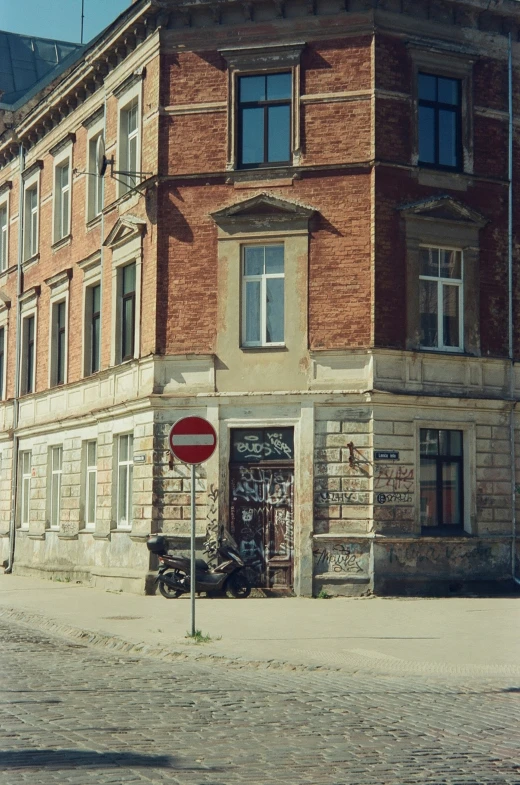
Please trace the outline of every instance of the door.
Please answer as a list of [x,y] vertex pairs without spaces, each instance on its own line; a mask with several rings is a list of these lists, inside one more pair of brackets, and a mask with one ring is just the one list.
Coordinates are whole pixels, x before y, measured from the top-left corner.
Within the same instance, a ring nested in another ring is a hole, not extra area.
[[[232,431],[232,462],[230,466],[230,530],[248,567],[248,574],[253,586],[266,589],[291,590],[293,584],[294,522],[294,475],[292,429],[255,429],[251,431]],[[278,461],[262,460],[266,455],[270,459],[275,454]],[[279,446],[277,451],[271,449],[273,441]],[[282,441],[284,447],[280,449],[280,438],[285,435],[286,439]],[[248,449],[243,448],[244,443],[248,445]]]

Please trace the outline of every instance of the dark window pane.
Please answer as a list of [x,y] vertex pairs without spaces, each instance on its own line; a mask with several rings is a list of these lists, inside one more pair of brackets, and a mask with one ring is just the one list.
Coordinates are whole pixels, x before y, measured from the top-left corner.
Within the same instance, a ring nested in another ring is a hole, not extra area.
[[423,73],[419,73],[418,78],[418,86],[419,98],[424,100],[433,101],[437,101],[437,96],[436,92],[437,88],[437,77]]
[[133,297],[129,297],[123,301],[123,310],[122,353],[123,359],[127,359],[133,357],[134,351],[134,327],[135,321],[134,317],[135,311],[135,301]]
[[249,246],[244,249],[244,272],[246,276],[261,275],[264,273],[264,246]]
[[435,429],[421,429],[420,434],[420,451],[421,455],[427,455],[434,456],[438,454],[439,450],[438,443],[439,431]]
[[3,395],[4,380],[5,348],[4,344],[5,342],[5,329],[1,327],[0,332],[0,397],[4,396]]
[[462,525],[461,514],[462,484],[461,480],[462,468],[460,462],[449,462],[445,461],[442,465],[442,520],[445,525]]
[[291,73],[284,73],[280,74],[272,74],[267,77],[267,100],[277,100],[291,98],[292,88],[292,84]]
[[270,162],[281,162],[288,161],[290,157],[290,106],[273,106],[268,108],[268,155],[267,160]]
[[100,367],[100,353],[99,349],[100,345],[100,319],[99,315],[92,318],[92,335],[91,358],[91,373],[94,373],[98,371]]
[[459,101],[459,81],[453,79],[438,77],[438,101],[441,103],[446,103],[454,105],[458,105]]
[[265,270],[267,274],[280,274],[284,272],[284,246],[267,246],[265,249]]
[[241,111],[241,139],[240,162],[245,165],[264,162],[264,108],[248,108]]
[[449,431],[449,454],[452,456],[462,456],[462,431]]
[[440,276],[446,278],[461,279],[461,273],[462,269],[461,260],[461,252],[452,250],[440,250]]
[[245,343],[259,343],[261,339],[260,326],[260,300],[261,286],[260,281],[255,281],[246,282],[245,306],[246,310],[245,339]]
[[454,111],[440,109],[439,114],[439,164],[454,167],[458,165],[457,154],[457,116]]
[[437,506],[437,463],[436,459],[428,459],[422,458],[420,468],[420,516],[421,526],[436,526],[438,521]]
[[435,163],[435,112],[433,108],[423,106],[419,106],[419,161],[426,163]]
[[100,308],[100,285],[92,287],[92,312],[95,313],[99,312]]
[[266,294],[267,298],[266,307],[266,343],[272,343],[283,342],[284,338],[284,278],[268,278],[266,281]]
[[125,295],[131,293],[135,291],[135,278],[136,268],[135,264],[130,264],[123,268],[122,275],[122,294]]
[[420,280],[420,328],[421,332],[420,341],[422,347],[438,347],[438,287],[437,282],[432,281]]
[[461,343],[460,340],[459,299],[460,288],[457,286],[443,285],[443,345],[449,347],[460,347]]
[[439,250],[434,248],[420,248],[420,275],[433,277],[437,277],[439,273]]
[[241,103],[261,101],[265,100],[266,96],[265,76],[246,76],[239,79],[239,100]]

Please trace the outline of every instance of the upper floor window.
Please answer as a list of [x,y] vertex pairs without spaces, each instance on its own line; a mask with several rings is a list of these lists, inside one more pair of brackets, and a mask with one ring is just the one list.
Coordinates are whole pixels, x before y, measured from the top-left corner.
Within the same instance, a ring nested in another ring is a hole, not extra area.
[[242,324],[243,346],[284,345],[284,245],[259,245],[257,246],[244,246],[243,253],[242,301],[243,305]]
[[457,430],[420,429],[420,516],[422,529],[448,527],[460,529],[463,525],[463,431]]
[[5,371],[6,349],[6,328],[1,326],[0,331],[0,398],[5,398]]
[[85,342],[86,356],[86,376],[95,373],[100,370],[101,305],[101,286],[99,282],[94,285],[86,289],[86,318],[85,322],[86,328]]
[[292,96],[292,72],[242,76],[238,77],[238,166],[244,168],[265,166],[290,163],[291,157],[291,118]]
[[99,139],[103,135],[101,131],[88,139],[88,168],[87,197],[87,221],[91,221],[101,214],[103,206],[103,177],[99,176],[97,170],[97,147]]
[[420,321],[421,347],[451,351],[461,351],[463,347],[463,259],[461,250],[434,248],[420,248],[420,286],[419,290],[420,306]]
[[120,279],[120,325],[121,347],[121,360],[124,361],[134,357],[135,347],[136,317],[136,266],[135,262],[122,267],[119,271]]
[[0,205],[0,272],[4,272],[8,266],[8,218],[7,203]]
[[66,300],[52,304],[52,328],[51,361],[51,385],[57,385],[65,383],[66,371]]
[[457,170],[462,167],[461,108],[462,89],[461,80],[419,72],[418,77],[418,124],[419,164],[424,164]]
[[56,242],[67,236],[70,232],[70,166],[68,158],[66,161],[56,166],[55,170],[54,211],[55,209],[54,240]]
[[29,259],[38,253],[38,186],[35,184],[25,190],[24,201],[24,259]]
[[135,97],[125,106],[121,109],[120,116],[120,164],[119,168],[121,172],[119,176],[121,181],[122,187],[121,192],[124,193],[130,187],[135,187],[140,180],[139,173],[140,161],[139,148],[139,102],[138,97]]
[[21,385],[21,394],[33,393],[35,384],[35,320],[35,316],[31,315],[24,318],[22,324],[22,368],[20,381]]

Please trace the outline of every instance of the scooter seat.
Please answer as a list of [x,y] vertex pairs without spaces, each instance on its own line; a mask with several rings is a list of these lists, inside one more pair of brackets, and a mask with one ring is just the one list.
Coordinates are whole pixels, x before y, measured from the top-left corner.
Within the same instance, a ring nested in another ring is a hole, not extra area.
[[199,558],[198,557],[195,561],[196,569],[197,571],[206,572],[209,570],[209,565],[203,559]]

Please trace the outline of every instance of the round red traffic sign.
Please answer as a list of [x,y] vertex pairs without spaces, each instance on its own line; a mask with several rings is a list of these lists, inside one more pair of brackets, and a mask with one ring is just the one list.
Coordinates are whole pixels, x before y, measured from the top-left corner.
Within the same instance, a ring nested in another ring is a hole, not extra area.
[[211,423],[199,416],[190,416],[178,420],[171,428],[169,438],[170,450],[175,457],[186,464],[199,464],[209,459],[215,449],[217,441],[217,435]]

